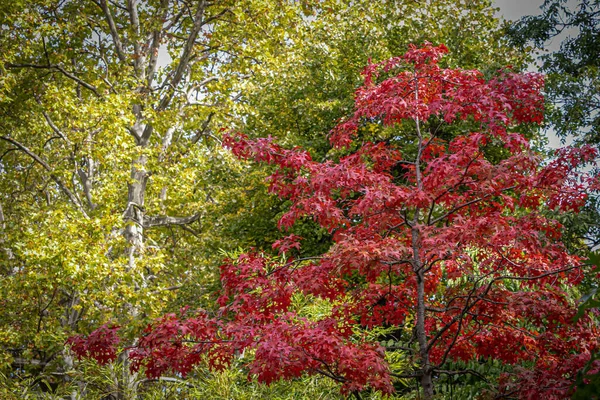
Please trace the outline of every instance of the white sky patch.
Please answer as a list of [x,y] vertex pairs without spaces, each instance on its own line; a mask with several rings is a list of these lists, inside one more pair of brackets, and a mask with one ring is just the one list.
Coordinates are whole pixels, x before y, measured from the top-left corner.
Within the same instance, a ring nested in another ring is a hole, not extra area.
[[496,0],[492,2],[496,7],[500,9],[496,14],[496,16],[500,16],[507,20],[517,20],[526,15],[537,15],[541,12],[540,8],[543,3],[543,0]]
[[158,53],[157,64],[158,68],[164,68],[170,64],[173,61],[167,49],[167,46],[163,44],[159,48]]

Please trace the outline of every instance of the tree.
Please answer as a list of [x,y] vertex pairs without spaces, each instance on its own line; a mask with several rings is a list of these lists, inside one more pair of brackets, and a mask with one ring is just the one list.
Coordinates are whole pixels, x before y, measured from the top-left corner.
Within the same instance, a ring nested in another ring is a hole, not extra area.
[[573,135],[576,141],[597,144],[600,138],[599,134],[600,118],[599,114],[600,102],[596,88],[598,84],[599,33],[600,3],[596,0],[583,0],[573,7],[563,0],[546,0],[542,6],[542,15],[526,17],[512,26],[509,32],[514,43],[521,46],[530,43],[543,50],[550,40],[562,36],[566,36],[561,43],[560,50],[542,55],[541,70],[549,75],[547,90],[549,102],[555,106],[550,109],[549,118],[557,133],[562,139]]
[[[248,373],[265,383],[317,373],[341,383],[341,392],[358,394],[368,388],[391,394],[393,377],[418,377],[426,399],[434,395],[435,377],[441,374],[468,374],[474,371],[445,369],[451,360],[499,360],[516,368],[526,362],[534,366],[517,376],[503,376],[502,390],[528,396],[563,397],[570,391],[571,377],[582,368],[597,345],[595,326],[590,316],[571,321],[577,310],[568,293],[582,278],[582,260],[569,255],[560,242],[561,225],[545,216],[544,209],[575,210],[584,204],[588,191],[599,189],[596,181],[576,172],[577,165],[596,157],[591,147],[565,149],[547,166],[530,148],[527,138],[512,130],[519,125],[542,123],[542,77],[535,74],[517,74],[505,69],[489,81],[478,71],[442,68],[439,63],[447,47],[427,45],[411,48],[405,55],[366,67],[364,85],[356,91],[355,112],[331,131],[330,142],[338,149],[334,160],[316,161],[302,148],[287,150],[268,138],[251,140],[243,135],[228,136],[225,143],[239,157],[277,166],[269,179],[271,191],[292,201],[291,209],[279,220],[281,228],[290,228],[296,221],[310,217],[332,234],[334,245],[320,257],[292,257],[301,249],[299,237],[293,234],[273,244],[286,256],[283,261],[254,251],[227,261],[221,268],[222,289],[217,312],[169,314],[149,326],[131,353],[132,367],[154,378],[171,370],[184,375],[204,359],[215,368],[223,368],[236,353],[253,351]],[[89,336],[70,339],[75,353],[103,361],[116,357],[116,335],[101,332]],[[298,296],[328,303],[328,311],[313,319],[299,313]],[[384,356],[399,350],[415,363],[414,368],[391,372]],[[367,339],[363,332],[379,328],[392,329],[394,341],[382,343]],[[372,142],[373,132],[386,133],[387,141]]]
[[[509,34],[514,43],[521,46],[531,43],[542,50],[552,40],[562,39],[559,49],[542,55],[540,69],[547,74],[546,95],[548,100],[547,115],[549,126],[563,141],[571,141],[576,145],[591,145],[597,148],[600,143],[600,98],[598,94],[600,79],[598,58],[600,46],[599,38],[600,4],[597,0],[583,0],[574,5],[564,1],[546,0],[541,8],[543,12],[539,15],[526,17],[512,26]],[[571,248],[583,254],[596,250],[600,242],[600,209],[597,194],[590,196],[585,206],[578,214],[567,213],[560,217],[565,226],[564,242]],[[598,356],[597,351],[587,366],[578,376],[577,391],[573,398],[590,398],[597,393],[599,375],[596,368]],[[581,313],[585,309],[593,309],[598,307],[597,276],[592,272],[580,286],[581,291],[585,293],[580,302]],[[597,254],[589,253],[590,262],[598,266]],[[590,169],[597,177],[599,173],[597,161],[594,167]]]
[[[513,43],[523,48],[527,44],[531,44],[540,49],[545,49],[551,39],[561,39],[559,51],[547,52],[540,57],[541,61],[540,70],[547,75],[545,91],[548,104],[547,111],[547,120],[554,133],[563,140],[573,141],[575,145],[588,144],[596,146],[600,145],[600,98],[598,92],[600,81],[599,49],[600,25],[600,2],[593,0],[580,1],[574,6],[562,0],[546,0],[541,8],[541,15],[525,17],[510,28],[509,35]],[[567,238],[572,247],[584,252],[600,245],[599,206],[597,197],[591,197],[583,213],[564,220],[565,225],[569,227]]]
[[[220,249],[230,251],[240,246],[266,250],[277,237],[276,220],[285,210],[285,202],[268,195],[262,179],[266,169],[241,164],[219,146],[221,126],[232,126],[254,136],[278,132],[288,144],[305,144],[323,154],[328,150],[320,132],[328,131],[352,107],[352,94],[360,79],[359,71],[369,58],[382,59],[404,51],[408,42],[429,38],[450,43],[458,49],[450,62],[476,66],[521,63],[523,55],[512,50],[500,37],[501,33],[488,1],[440,1],[424,5],[409,1],[356,1],[350,9],[345,2],[235,1],[79,1],[18,0],[0,3],[0,274],[2,368],[11,377],[31,376],[34,382],[47,378],[64,393],[77,393],[100,385],[96,377],[105,373],[109,378],[97,396],[113,393],[126,398],[125,390],[138,388],[138,377],[127,374],[126,357],[104,370],[74,363],[63,343],[68,335],[87,332],[108,321],[125,326],[130,338],[156,316],[184,305],[210,308]],[[309,223],[294,229],[305,237],[302,250],[320,255],[331,243],[328,234]],[[470,32],[466,41],[462,30]]]
[[[234,177],[242,174],[240,164],[220,148],[216,127],[227,119],[239,90],[239,81],[247,78],[248,68],[261,60],[250,61],[245,47],[257,48],[255,29],[265,32],[263,22],[279,21],[282,27],[297,6],[277,10],[277,19],[265,12],[265,21],[256,18],[256,10],[265,2],[157,1],[30,1],[9,2],[0,6],[1,79],[0,86],[0,195],[2,331],[3,367],[49,376],[69,384],[73,363],[63,344],[69,334],[89,331],[88,325],[111,320],[143,325],[162,312],[176,291],[196,275],[195,290],[212,283],[214,273],[209,259],[218,252],[209,226],[221,215],[213,211],[244,188]],[[268,38],[259,37],[267,60],[282,29],[272,25]],[[118,376],[119,385],[129,387],[136,377]],[[246,26],[245,36],[240,38],[236,24]],[[244,180],[249,181],[258,174],[249,174]]]

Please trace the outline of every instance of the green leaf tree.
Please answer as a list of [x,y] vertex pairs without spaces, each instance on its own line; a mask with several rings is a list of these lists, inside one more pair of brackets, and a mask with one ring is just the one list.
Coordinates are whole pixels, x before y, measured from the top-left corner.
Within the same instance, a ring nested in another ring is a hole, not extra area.
[[[600,35],[600,2],[596,0],[583,0],[576,4],[562,0],[546,0],[542,6],[540,15],[525,17],[510,28],[509,35],[514,44],[523,47],[530,44],[545,51],[551,40],[562,39],[558,51],[546,52],[540,56],[540,70],[547,75],[546,84],[547,111],[546,116],[549,128],[563,141],[573,141],[576,145],[589,144],[600,147]],[[584,211],[577,216],[573,215],[565,215],[562,221],[568,229],[566,239],[571,248],[584,253],[600,244],[599,198],[591,197]],[[595,174],[599,172],[596,167]]]

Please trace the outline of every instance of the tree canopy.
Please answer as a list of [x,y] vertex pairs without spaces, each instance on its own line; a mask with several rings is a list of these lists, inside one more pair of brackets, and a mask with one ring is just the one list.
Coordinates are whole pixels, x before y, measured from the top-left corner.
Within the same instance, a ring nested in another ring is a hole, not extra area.
[[[542,121],[541,76],[506,72],[487,82],[479,71],[439,68],[439,59],[448,49],[427,45],[411,48],[405,55],[366,67],[364,85],[357,90],[355,112],[331,131],[332,146],[355,150],[336,161],[316,161],[303,149],[284,150],[270,138],[252,141],[244,137],[226,137],[226,145],[238,156],[277,165],[270,179],[270,190],[293,201],[289,211],[278,221],[284,229],[308,216],[333,235],[333,246],[320,257],[291,257],[301,249],[298,236],[293,234],[273,243],[287,258],[282,262],[257,253],[244,254],[221,267],[222,290],[216,315],[200,311],[189,317],[170,314],[149,327],[131,352],[133,370],[143,367],[150,378],[172,371],[185,375],[205,357],[213,368],[222,368],[234,354],[254,349],[248,372],[264,383],[318,373],[341,383],[342,393],[359,393],[367,388],[393,393],[392,376],[420,378],[425,398],[433,398],[435,373],[470,373],[446,370],[447,361],[498,360],[508,364],[534,362],[536,372],[502,376],[501,390],[517,391],[524,397],[540,396],[560,398],[571,390],[571,379],[596,350],[596,331],[592,318],[580,318],[576,325],[571,322],[578,309],[570,304],[567,289],[582,281],[582,262],[569,254],[560,242],[560,224],[543,216],[544,207],[571,211],[584,205],[587,191],[597,189],[597,181],[577,173],[578,163],[592,160],[597,155],[592,147],[569,150],[544,167],[522,134],[510,132],[516,125]],[[116,357],[117,329],[104,327],[87,338],[73,338],[74,352],[106,362]],[[385,361],[386,348],[360,334],[361,329],[391,328],[396,337],[385,345],[405,354],[415,365],[402,371],[390,371]],[[294,302],[297,293],[330,303],[330,310],[315,320],[304,317]],[[373,124],[379,129],[392,129],[398,137],[388,143],[367,141],[359,135]],[[444,138],[442,125],[468,122],[454,138]],[[502,147],[503,159],[495,165],[484,158],[488,147]]]
[[[320,264],[309,257],[325,259],[340,246],[342,230],[360,226],[370,210],[346,214],[366,193],[342,190],[347,181],[328,181],[332,204],[311,197],[312,179],[331,178],[351,164],[397,188],[410,187],[410,162],[425,154],[422,167],[464,145],[467,152],[481,146],[481,155],[470,154],[481,173],[495,173],[513,157],[512,152],[538,149],[542,141],[536,123],[538,78],[520,82],[511,71],[496,72],[508,64],[521,71],[530,54],[510,45],[489,1],[353,1],[351,7],[345,1],[197,0],[18,0],[0,4],[0,295],[3,310],[0,316],[1,394],[10,398],[48,391],[57,396],[113,398],[179,398],[241,398],[337,396],[338,386],[371,378],[358,374],[343,382],[306,375],[291,382],[272,382],[270,389],[246,381],[247,367],[261,361],[255,345],[232,358],[224,347],[208,358],[212,366],[229,359],[229,367],[210,373],[205,362],[156,363],[150,351],[161,331],[168,344],[177,331],[201,328],[185,325],[202,320],[208,336],[233,324],[213,316],[220,311],[233,318],[244,301],[235,278],[243,268],[251,275],[286,266],[265,278],[265,285],[294,270],[317,273]],[[491,108],[490,100],[508,103],[513,90],[527,88],[529,97],[518,100],[502,122],[518,135],[475,140],[466,133],[492,135],[476,110],[458,100],[455,120],[445,121],[449,108],[420,120],[422,127],[439,127],[427,149],[415,139],[414,118],[398,115],[397,120],[386,120],[389,105],[396,112],[404,95],[383,90],[402,66],[383,62],[427,42],[444,43],[451,51],[435,65],[441,71],[474,71],[465,84],[491,91],[481,106]],[[399,393],[413,391],[414,374],[428,375],[438,383],[467,377],[444,373],[437,359],[428,367],[417,368],[419,352],[396,349],[381,359],[379,343],[392,348],[408,337],[417,313],[407,311],[394,325],[379,321],[351,325],[360,332],[346,332],[334,351],[356,349],[375,356],[348,362],[345,374],[363,362],[374,362],[376,389],[391,382]],[[299,282],[279,282],[292,307],[318,337],[319,321],[332,312],[333,299],[293,289]],[[352,276],[340,276],[355,304],[369,285],[383,285],[381,277],[369,282],[358,270]],[[340,210],[330,218],[345,217],[351,224],[334,228],[318,218],[296,218],[302,200],[307,211],[324,212],[335,206]],[[516,189],[510,189],[495,200],[502,217],[525,218],[516,199],[514,209],[501,208]],[[472,271],[474,281],[451,281],[448,290],[467,290],[489,284]],[[246,162],[258,147],[264,156],[280,149],[290,160],[262,159],[268,163]],[[355,101],[377,89],[383,101],[377,110]],[[293,372],[263,370],[273,378],[295,376],[314,365],[310,362]],[[101,363],[74,358],[66,339],[83,353],[98,356]],[[565,289],[566,313],[573,307],[578,288]],[[540,192],[538,207],[545,208],[544,198],[564,207],[564,201]],[[541,155],[522,169],[541,174]],[[305,181],[292,192],[285,190],[295,173]],[[373,84],[362,85],[361,71],[369,64]],[[460,245],[459,250],[480,261],[484,255]],[[185,380],[162,373],[168,369],[189,373]],[[448,277],[442,273],[427,290],[446,284]],[[393,286],[410,285],[399,270]],[[446,203],[432,210],[432,221],[442,216]],[[565,173],[574,166],[557,161],[552,165]],[[351,148],[333,147],[328,137],[339,139]],[[456,194],[468,201],[469,192],[460,184]],[[393,307],[386,297],[374,309]],[[303,237],[301,247],[283,236]],[[283,219],[289,232],[281,233],[276,225]],[[299,322],[282,319],[280,330]],[[351,116],[359,109],[370,109],[370,115]],[[389,378],[390,369],[410,376]],[[278,255],[272,244],[277,242],[286,255]],[[506,368],[493,366],[493,378]],[[507,150],[504,140],[520,142]],[[140,334],[150,325],[146,344]],[[283,303],[271,313],[279,319]],[[531,116],[516,115],[522,106]],[[251,370],[264,381],[261,370]],[[246,136],[223,135],[234,131]],[[239,153],[235,156],[223,141]]]

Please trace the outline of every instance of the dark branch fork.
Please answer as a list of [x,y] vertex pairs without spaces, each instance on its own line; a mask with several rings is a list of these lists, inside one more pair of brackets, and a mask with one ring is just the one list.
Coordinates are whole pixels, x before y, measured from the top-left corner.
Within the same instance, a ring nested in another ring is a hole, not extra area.
[[[443,364],[459,335],[460,329],[462,325],[462,321],[472,308],[480,301],[487,301],[486,296],[496,282],[504,280],[509,280],[524,281],[537,280],[545,277],[557,275],[561,273],[570,271],[581,267],[577,265],[532,276],[519,276],[503,275],[495,277],[485,286],[478,286],[479,283],[493,275],[497,271],[493,271],[481,276],[475,283],[473,287],[466,297],[465,304],[462,311],[436,333],[436,335],[429,340],[428,351],[434,345],[451,326],[458,322],[459,327],[453,341],[444,354],[442,361],[439,365]],[[475,291],[480,288],[484,288],[483,292],[475,296]]]

